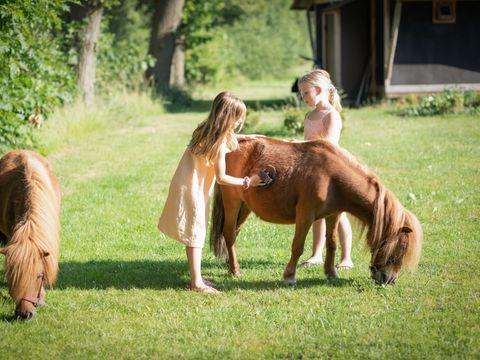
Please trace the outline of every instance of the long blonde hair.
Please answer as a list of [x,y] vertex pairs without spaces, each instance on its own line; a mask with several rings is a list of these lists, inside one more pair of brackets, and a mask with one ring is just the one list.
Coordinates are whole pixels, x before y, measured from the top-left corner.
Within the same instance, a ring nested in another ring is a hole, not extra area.
[[236,121],[241,120],[239,130],[243,125],[246,113],[246,107],[243,101],[235,95],[229,92],[221,92],[214,99],[207,119],[200,123],[193,133],[189,145],[190,150],[195,154],[205,156],[209,162],[214,161],[218,154],[222,142],[225,141],[230,150],[236,150],[238,147],[238,143],[234,134]]
[[312,70],[300,78],[297,85],[306,84],[315,87],[320,87],[324,91],[328,91],[328,99],[330,103],[338,112],[342,112],[342,107],[340,101],[340,97],[337,90],[333,84],[331,80],[330,75],[326,70],[320,69]]

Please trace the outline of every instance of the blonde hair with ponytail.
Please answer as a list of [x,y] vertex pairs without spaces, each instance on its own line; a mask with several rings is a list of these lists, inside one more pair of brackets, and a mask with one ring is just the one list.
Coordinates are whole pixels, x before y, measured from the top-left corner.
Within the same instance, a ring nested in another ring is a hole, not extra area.
[[242,127],[245,119],[246,111],[246,106],[242,100],[235,95],[229,92],[222,92],[216,96],[213,102],[207,119],[200,123],[193,133],[189,146],[190,150],[195,154],[205,156],[208,162],[215,161],[221,146],[225,140],[228,148],[232,151],[238,149],[238,143],[234,134],[236,121],[241,120],[238,130]]
[[324,91],[328,91],[328,98],[329,102],[338,112],[342,112],[342,107],[340,101],[340,97],[337,90],[333,84],[331,80],[330,75],[326,70],[320,69],[316,69],[309,72],[300,78],[297,85],[305,84],[309,85],[313,87],[320,87]]

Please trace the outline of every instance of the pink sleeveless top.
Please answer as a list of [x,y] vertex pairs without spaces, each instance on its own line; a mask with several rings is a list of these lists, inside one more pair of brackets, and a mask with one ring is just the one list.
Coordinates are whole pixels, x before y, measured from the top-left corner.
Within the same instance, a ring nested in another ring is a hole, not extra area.
[[[331,110],[324,113],[322,117],[318,119],[312,120],[306,116],[304,120],[304,140],[312,140],[323,139],[327,136],[327,131],[325,121],[326,116],[331,113]],[[338,138],[336,142],[338,144]]]
[[158,229],[168,236],[190,247],[199,247],[203,248],[206,236],[208,221],[210,196],[212,192],[215,181],[215,170],[213,162],[208,163],[205,157],[201,156],[195,155],[187,148],[181,159],[171,182],[166,202],[159,220]]

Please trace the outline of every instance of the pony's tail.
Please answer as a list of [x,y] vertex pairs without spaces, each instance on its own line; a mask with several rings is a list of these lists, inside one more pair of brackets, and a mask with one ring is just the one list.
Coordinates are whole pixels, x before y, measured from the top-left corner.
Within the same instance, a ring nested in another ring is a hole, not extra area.
[[225,239],[223,235],[223,229],[225,221],[225,217],[222,194],[218,185],[215,185],[213,206],[212,213],[212,221],[210,235],[210,248],[218,258],[228,259],[228,251],[227,251]]
[[58,272],[59,250],[59,240],[60,224],[59,220],[60,202],[59,196],[53,185],[46,167],[36,159],[29,159],[24,163],[25,197],[25,201],[26,211],[24,219],[18,223],[13,232],[9,247],[16,248],[16,259],[27,265],[32,262],[33,256],[44,256],[44,262],[46,282],[49,286],[53,286],[57,278]]

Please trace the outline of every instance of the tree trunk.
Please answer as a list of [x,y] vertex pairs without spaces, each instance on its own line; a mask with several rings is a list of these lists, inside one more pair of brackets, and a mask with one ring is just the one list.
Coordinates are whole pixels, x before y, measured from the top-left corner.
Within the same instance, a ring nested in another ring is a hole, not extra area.
[[162,88],[167,88],[171,86],[172,61],[176,46],[176,40],[177,32],[181,23],[184,1],[186,0],[156,0],[156,5],[151,34],[149,50],[149,54],[156,58],[157,60],[153,68],[148,69],[146,73],[147,79],[154,81],[156,85]]
[[88,7],[88,24],[81,50],[80,51],[80,55],[78,71],[78,84],[82,92],[83,101],[87,105],[91,105],[94,101],[95,94],[94,89],[96,66],[96,48],[100,33],[100,26],[103,13],[103,7],[101,2],[97,0],[90,0],[87,5]]
[[170,85],[175,87],[182,88],[185,84],[185,43],[183,37],[177,37],[174,51],[172,60],[170,81]]

